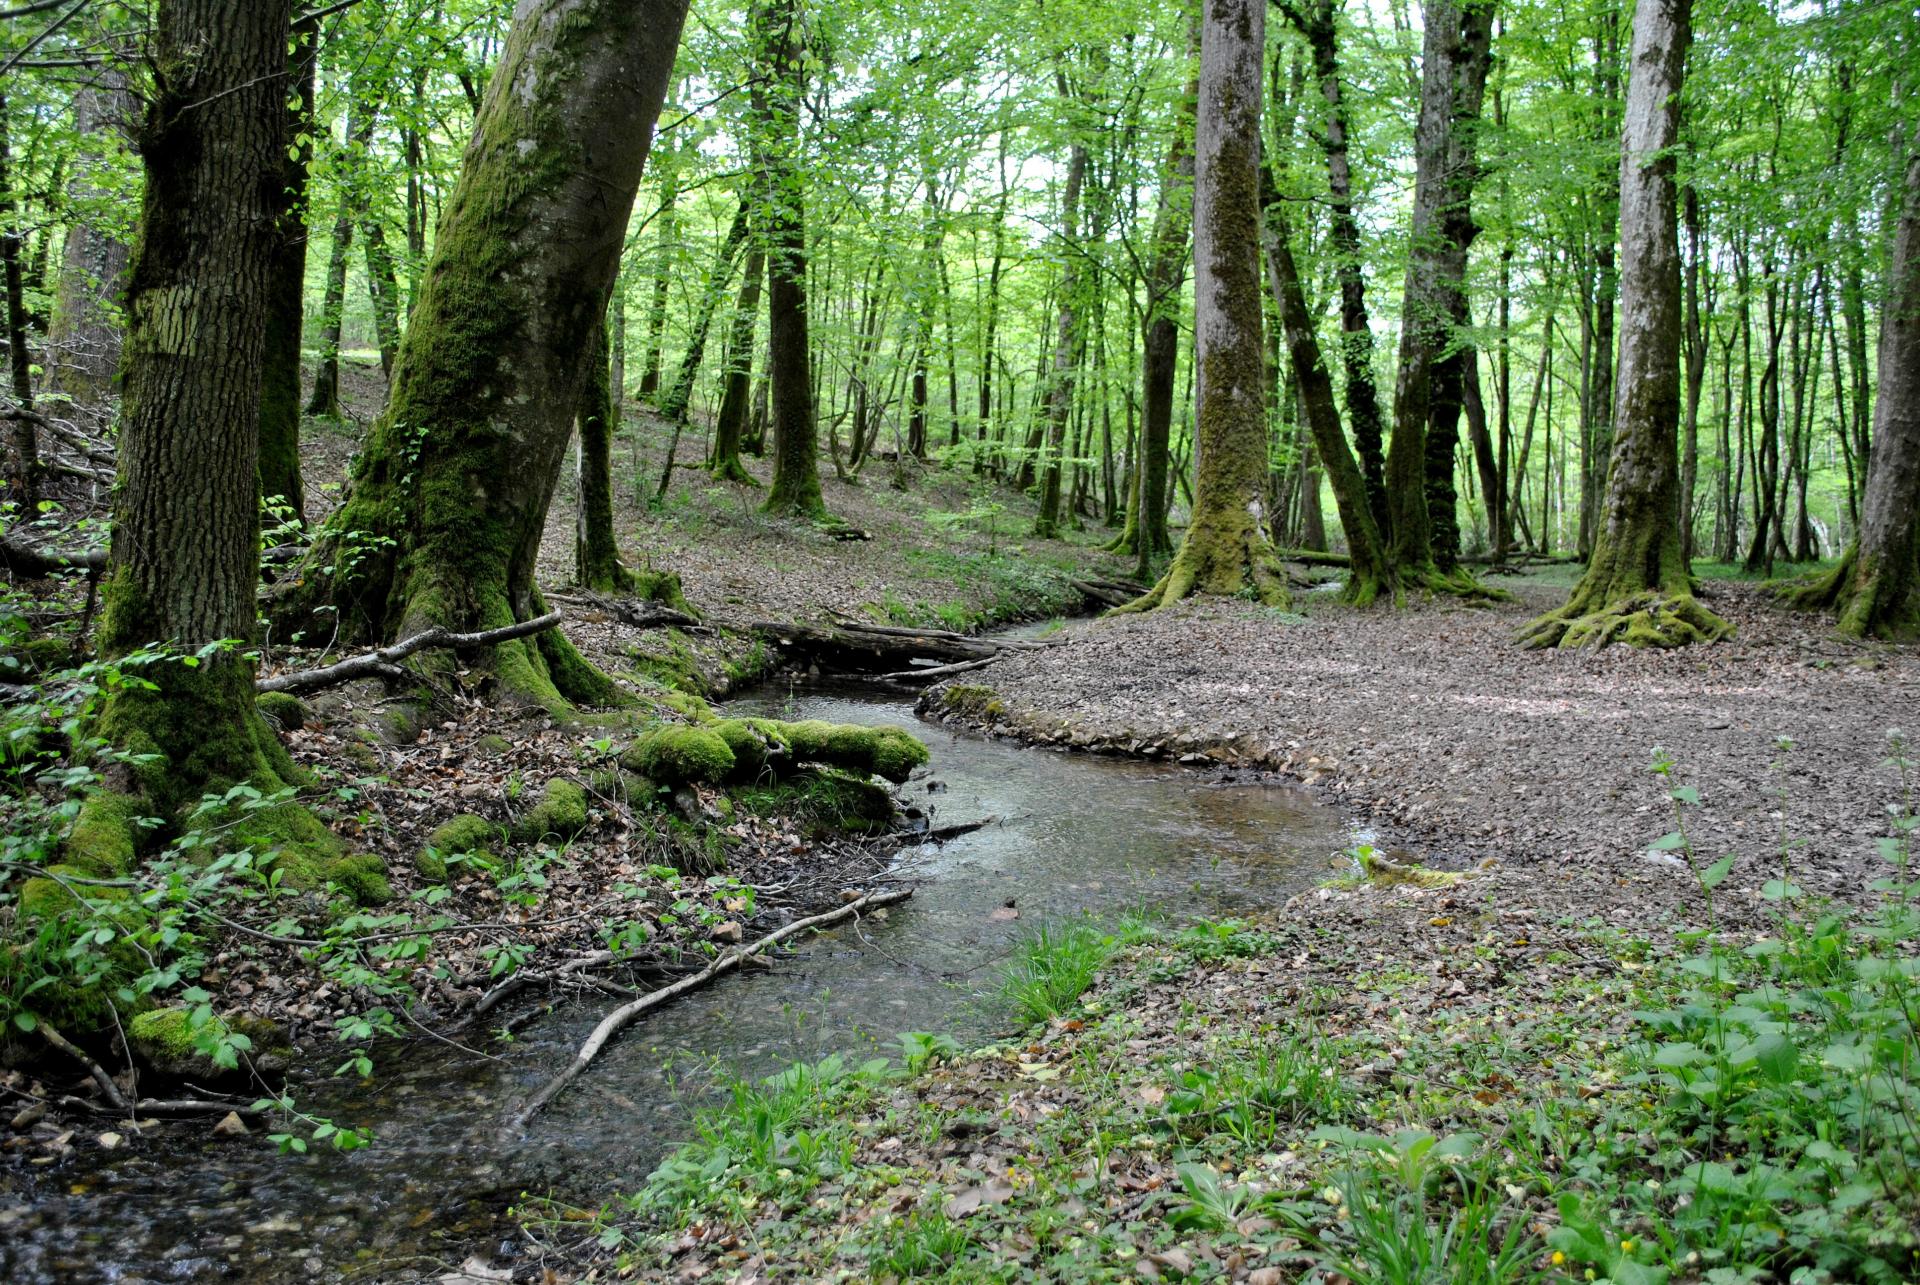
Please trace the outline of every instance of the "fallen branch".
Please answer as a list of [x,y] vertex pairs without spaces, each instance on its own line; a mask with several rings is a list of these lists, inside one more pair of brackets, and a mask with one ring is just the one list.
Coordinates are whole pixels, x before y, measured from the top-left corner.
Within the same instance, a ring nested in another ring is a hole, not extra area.
[[1038,650],[1059,644],[1050,641],[977,637],[940,629],[920,629],[879,625],[843,617],[834,625],[759,623],[750,626],[752,632],[793,659],[854,672],[892,672],[921,661],[956,663],[994,658],[1008,651]]
[[1133,582],[1107,579],[1074,579],[1069,583],[1089,600],[1111,607],[1123,606],[1146,594],[1150,587]]
[[128,1110],[127,1103],[110,1076],[101,1065],[72,1043],[43,1018],[37,1028],[47,1043],[83,1066],[109,1105],[115,1112],[125,1114]]
[[875,676],[877,680],[904,683],[928,682],[947,676],[988,666],[1001,659],[1004,653],[978,659],[928,667],[923,667],[885,673]]
[[999,818],[993,814],[979,820],[934,828],[908,838],[907,843],[911,845],[938,844],[973,833],[997,822]]
[[492,645],[544,631],[557,625],[564,615],[557,609],[537,618],[490,630],[471,633],[454,633],[442,627],[436,627],[383,648],[316,669],[290,672],[259,680],[254,684],[257,692],[286,692],[300,694],[365,677],[395,677],[397,663],[420,651],[443,648],[462,649]]
[[589,1067],[610,1039],[642,1014],[739,967],[745,961],[786,938],[855,917],[865,910],[892,904],[912,896],[910,888],[866,894],[831,911],[792,922],[750,944],[723,954],[701,971],[645,995],[607,1014],[584,1042],[571,1063],[539,1090],[512,1119],[513,1128],[522,1128]]
[[0,561],[11,574],[35,579],[44,578],[60,570],[81,569],[95,572],[105,569],[108,551],[104,548],[62,550],[36,545],[10,532],[0,534]]
[[548,593],[547,600],[582,607],[604,610],[629,626],[640,629],[696,626],[701,623],[698,618],[688,613],[655,601],[624,597],[615,597],[597,594],[568,594]]

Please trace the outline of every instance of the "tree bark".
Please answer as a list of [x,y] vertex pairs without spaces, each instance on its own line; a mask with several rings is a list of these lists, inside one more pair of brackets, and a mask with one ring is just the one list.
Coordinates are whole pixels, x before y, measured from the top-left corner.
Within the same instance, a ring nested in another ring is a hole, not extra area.
[[290,145],[285,151],[277,193],[276,248],[266,349],[259,408],[259,480],[262,499],[278,498],[291,518],[304,522],[304,492],[300,464],[301,384],[301,347],[307,243],[307,188],[312,149],[319,35],[313,20],[304,20],[293,28],[289,72],[294,91],[292,113],[287,128]]
[[[313,388],[305,413],[333,418],[340,418],[339,366],[349,255],[355,224],[365,218],[366,205],[361,176],[353,171],[364,164],[376,121],[376,108],[371,102],[360,102],[350,87],[345,132],[346,141],[341,156],[340,197],[332,232],[332,240],[322,305],[320,351]],[[383,349],[383,365],[390,375],[390,363]]]
[[756,237],[750,243],[726,349],[724,380],[720,408],[715,422],[713,451],[710,469],[715,479],[750,485],[758,484],[739,459],[748,415],[755,336],[766,264],[765,251]]
[[[113,311],[125,288],[130,247],[117,237],[104,233],[93,220],[77,219],[68,224],[48,341],[54,386],[80,402],[96,403],[108,393],[118,373],[122,329]],[[101,83],[81,90],[75,97],[75,131],[89,140],[89,154],[77,162],[68,189],[68,200],[98,198],[95,175],[105,160],[100,153],[131,137],[138,108],[121,72],[110,67],[99,72]]]
[[611,391],[608,342],[604,323],[591,331],[577,411],[575,580],[579,585],[599,591],[623,591],[632,587],[634,577],[621,563],[613,526],[613,493],[611,443],[619,422]]
[[[1452,513],[1433,514],[1433,501],[1450,502],[1453,440],[1459,407],[1457,354],[1450,355],[1456,328],[1464,319],[1466,253],[1477,231],[1469,203],[1477,165],[1474,135],[1491,59],[1492,4],[1438,0],[1426,13],[1420,115],[1415,138],[1416,180],[1410,254],[1406,276],[1392,439],[1385,464],[1392,532],[1392,559],[1405,585],[1445,591],[1475,590],[1465,573],[1445,573],[1436,563],[1434,524],[1454,525]],[[1445,485],[1430,486],[1441,451],[1427,447],[1429,432],[1436,426],[1445,433]]]
[[1288,604],[1285,573],[1269,540],[1263,494],[1267,469],[1266,376],[1258,253],[1260,226],[1258,182],[1265,0],[1209,0],[1203,10],[1195,169],[1195,242],[1197,407],[1195,432],[1198,464],[1192,520],[1170,567],[1153,589],[1123,610],[1149,610],[1196,593],[1231,594],[1249,592],[1271,607]]
[[[604,318],[628,218],[678,45],[685,0],[523,0],[477,115],[460,178],[445,208],[386,412],[371,430],[353,474],[352,496],[331,519],[308,562],[298,603],[334,606],[348,636],[392,639],[440,624],[460,631],[495,628],[544,614],[533,575],[542,530],[578,406],[586,352]],[[556,632],[500,646],[484,668],[507,692],[565,714],[574,700],[609,701],[615,692]]]
[[1696,602],[1677,518],[1677,433],[1680,410],[1682,312],[1674,148],[1685,57],[1690,38],[1690,0],[1642,0],[1635,12],[1620,173],[1621,324],[1612,449],[1604,511],[1587,571],[1564,607],[1532,622],[1521,635],[1528,646],[1602,646],[1612,642],[1668,647],[1726,637],[1732,628]]
[[[14,225],[16,213],[12,193],[10,141],[6,95],[0,93],[0,223],[0,269],[4,272],[9,388],[21,411],[33,411],[33,394],[22,271],[23,242]],[[41,471],[35,422],[26,415],[16,415],[11,419],[7,499],[17,506],[16,513],[29,517],[36,512]]]
[[1837,607],[1839,632],[1853,637],[1908,638],[1920,633],[1920,130],[1906,140],[1902,203],[1896,227],[1878,349],[1879,387],[1873,401],[1871,451],[1857,543],[1830,574],[1796,596],[1802,605]]
[[[1081,358],[1082,337],[1081,262],[1078,242],[1081,196],[1089,161],[1088,150],[1076,134],[1070,148],[1063,186],[1061,224],[1061,270],[1056,344],[1046,399],[1046,429],[1043,448],[1044,457],[1037,466],[1040,479],[1039,513],[1034,530],[1036,538],[1053,538],[1058,535],[1061,513],[1061,480],[1068,422],[1074,401],[1075,373]],[[1069,93],[1065,72],[1056,75],[1060,99],[1072,112],[1075,97]]]
[[818,436],[812,380],[807,301],[807,252],[804,217],[804,183],[795,166],[805,75],[797,0],[761,0],[750,19],[761,77],[754,89],[755,151],[762,177],[761,212],[768,261],[769,359],[774,466],[765,512],[821,520],[828,516],[818,474]]
[[704,357],[706,343],[713,321],[730,283],[734,264],[748,235],[750,201],[743,199],[718,251],[701,299],[694,326],[673,383],[658,404],[659,413],[669,421],[684,420],[691,398],[693,385]]
[[[235,6],[225,0],[163,0],[156,11],[153,50],[157,86],[139,142],[146,180],[137,250],[129,278],[118,474],[98,645],[107,658],[160,642],[186,651],[254,636],[256,608],[258,412],[278,247],[278,202],[287,148],[285,96],[290,9],[288,1]],[[190,663],[167,661],[140,670],[152,687],[125,688],[111,696],[96,729],[112,743],[159,757],[133,770],[159,807],[170,809],[212,783],[248,781],[275,790],[295,776],[290,760],[254,709],[252,664],[245,652],[214,647]]]

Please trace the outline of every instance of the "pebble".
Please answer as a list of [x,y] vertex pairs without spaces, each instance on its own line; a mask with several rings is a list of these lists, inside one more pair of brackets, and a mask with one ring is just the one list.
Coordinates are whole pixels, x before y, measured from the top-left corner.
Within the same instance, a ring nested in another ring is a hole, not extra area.
[[237,1112],[229,1112],[217,1123],[213,1126],[212,1132],[215,1136],[226,1137],[236,1137],[247,1136],[250,1131]]

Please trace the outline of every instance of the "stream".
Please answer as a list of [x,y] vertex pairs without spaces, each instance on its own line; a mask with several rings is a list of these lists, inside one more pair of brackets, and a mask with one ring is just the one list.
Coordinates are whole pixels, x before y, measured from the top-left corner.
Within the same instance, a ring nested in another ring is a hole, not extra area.
[[498,1214],[525,1192],[595,1202],[609,1190],[632,1189],[686,1132],[690,1117],[728,1076],[759,1075],[839,1050],[863,1057],[894,1052],[901,1031],[946,1030],[964,1043],[1008,1030],[1011,1021],[995,998],[1004,961],[1017,942],[1051,918],[1143,910],[1176,918],[1228,915],[1278,903],[1324,876],[1329,858],[1352,841],[1343,819],[1292,786],[1218,783],[1185,769],[1029,749],[917,721],[909,697],[853,681],[766,692],[731,702],[731,712],[910,726],[931,748],[932,768],[901,791],[938,826],[997,816],[995,824],[941,845],[904,850],[916,893],[886,916],[805,939],[772,971],[735,974],[641,1019],[520,1137],[502,1137],[499,1124],[513,1106],[568,1061],[606,1006],[580,997],[531,1025],[494,1061],[425,1042],[386,1052],[365,1084],[318,1078],[291,1087],[308,1111],[373,1129],[375,1145],[359,1153],[280,1157],[266,1141],[212,1138],[204,1125],[173,1126],[109,1152],[85,1143],[58,1165],[0,1165],[0,1279],[10,1283],[391,1280],[431,1278],[476,1253],[510,1252],[513,1236]]

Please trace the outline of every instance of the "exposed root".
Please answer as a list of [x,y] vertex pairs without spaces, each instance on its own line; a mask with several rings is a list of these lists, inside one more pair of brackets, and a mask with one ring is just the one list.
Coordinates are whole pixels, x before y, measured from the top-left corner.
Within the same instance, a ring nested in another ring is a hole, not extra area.
[[1413,571],[1402,573],[1399,587],[1396,591],[1396,601],[1402,600],[1407,589],[1412,589],[1434,596],[1446,596],[1457,597],[1467,601],[1490,602],[1513,601],[1513,596],[1504,590],[1485,585],[1464,569],[1456,566],[1452,571],[1442,571],[1431,564]]
[[1113,609],[1109,614],[1129,614],[1154,610],[1197,594],[1253,597],[1265,606],[1282,609],[1290,606],[1285,568],[1275,551],[1256,525],[1249,522],[1241,533],[1192,531],[1160,580],[1141,597]]
[[1515,640],[1528,648],[1602,646],[1617,642],[1636,647],[1671,648],[1731,638],[1735,627],[1699,604],[1690,592],[1670,593],[1656,588],[1609,602],[1593,611],[1583,610],[1587,599],[1578,595],[1564,607],[1529,622]]

